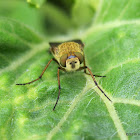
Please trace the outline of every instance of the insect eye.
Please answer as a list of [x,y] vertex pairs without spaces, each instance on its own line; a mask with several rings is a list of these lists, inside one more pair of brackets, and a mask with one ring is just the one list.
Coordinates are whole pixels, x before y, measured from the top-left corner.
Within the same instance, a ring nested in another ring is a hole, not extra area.
[[66,53],[65,55],[63,55],[60,59],[60,64],[64,67],[66,67],[66,60],[68,56],[67,55]]
[[78,52],[74,52],[74,53],[79,60],[80,60],[80,65],[83,61],[83,57],[84,58],[82,54]]

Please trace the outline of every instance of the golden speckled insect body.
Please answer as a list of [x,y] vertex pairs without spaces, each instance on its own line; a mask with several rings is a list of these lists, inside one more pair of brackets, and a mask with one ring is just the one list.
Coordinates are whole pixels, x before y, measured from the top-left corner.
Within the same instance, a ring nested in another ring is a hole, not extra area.
[[[93,75],[90,69],[86,66],[84,52],[84,45],[81,40],[74,40],[72,41],[65,42],[59,43],[49,43],[51,47],[50,48],[51,53],[53,54],[54,58],[51,59],[46,66],[39,77],[39,78],[36,79],[30,82],[22,84],[15,84],[18,85],[23,85],[30,84],[40,79],[43,75],[45,71],[51,62],[54,61],[58,64],[58,72],[57,70],[58,78],[58,84],[59,90],[57,100],[54,106],[53,110],[55,110],[55,108],[58,102],[60,94],[61,88],[60,83],[60,79],[59,72],[60,70],[70,72],[75,71],[84,70],[85,73],[91,76],[95,84],[102,93],[111,101],[107,95],[104,92],[98,85],[94,77],[96,76],[99,77],[104,77],[106,76]],[[86,68],[87,69],[89,73],[86,72]]]
[[82,42],[79,40],[75,40],[77,41],[70,42],[66,42],[58,44],[56,43],[50,43],[51,48],[50,49],[54,57],[60,65],[62,67],[67,71],[75,71],[79,69],[80,67],[80,65],[83,61],[84,56],[83,47],[84,46]]

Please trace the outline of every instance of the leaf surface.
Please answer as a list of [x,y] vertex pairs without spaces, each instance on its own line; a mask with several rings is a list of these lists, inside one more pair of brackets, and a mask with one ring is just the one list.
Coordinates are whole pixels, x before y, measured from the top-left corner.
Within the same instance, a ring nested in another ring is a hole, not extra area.
[[[19,22],[5,18],[0,18],[0,98],[1,102],[0,107],[0,133],[1,139],[27,140],[30,139],[45,140],[54,139],[61,140],[66,139],[70,140],[85,139],[102,139],[125,140],[130,139],[135,140],[139,139],[140,129],[140,68],[140,31],[139,13],[136,17],[132,14],[140,12],[138,6],[140,2],[131,0],[120,2],[120,6],[116,1],[111,1],[101,0],[96,13],[93,24],[80,34],[73,33],[70,38],[77,38],[80,36],[85,44],[86,65],[92,70],[93,74],[102,75],[106,75],[105,79],[96,77],[97,82],[102,89],[112,101],[112,103],[105,97],[95,85],[91,77],[82,72],[68,73],[60,72],[61,89],[61,93],[59,101],[55,111],[52,110],[57,98],[58,91],[57,76],[57,65],[53,61],[44,74],[41,80],[29,85],[23,86],[16,86],[15,83],[24,83],[38,78],[47,63],[52,57],[48,52],[49,46],[47,41],[29,28]],[[56,37],[56,41],[61,38]]]

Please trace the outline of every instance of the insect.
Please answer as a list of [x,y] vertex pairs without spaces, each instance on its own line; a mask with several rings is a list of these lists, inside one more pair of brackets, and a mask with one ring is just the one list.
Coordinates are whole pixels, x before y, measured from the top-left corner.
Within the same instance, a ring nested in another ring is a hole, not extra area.
[[[54,106],[53,110],[55,110],[57,104],[60,96],[61,87],[60,84],[60,78],[59,74],[60,70],[67,72],[70,72],[84,70],[84,74],[85,73],[91,76],[95,84],[98,88],[106,97],[110,102],[111,100],[109,98],[99,86],[94,77],[104,77],[106,76],[93,75],[91,71],[86,65],[85,60],[84,49],[84,45],[81,40],[73,40],[71,41],[64,42],[58,43],[51,43],[50,41],[50,50],[54,57],[54,58],[51,59],[45,67],[40,76],[36,79],[27,83],[19,84],[15,84],[18,85],[23,85],[30,84],[40,79],[42,79],[41,78],[48,67],[52,61],[55,61],[58,65],[58,69],[57,73],[58,79],[58,89],[59,87],[58,96],[56,102]],[[86,72],[87,69],[89,73]],[[84,66],[81,66],[82,65]]]

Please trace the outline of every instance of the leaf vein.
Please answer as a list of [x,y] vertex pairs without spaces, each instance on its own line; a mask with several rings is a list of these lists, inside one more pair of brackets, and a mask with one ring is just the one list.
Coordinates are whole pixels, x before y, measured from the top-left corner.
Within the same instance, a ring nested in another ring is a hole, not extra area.
[[116,68],[120,67],[125,64],[133,62],[134,63],[135,62],[139,62],[140,60],[140,58],[136,58],[134,59],[129,59],[114,66],[112,66],[106,70],[103,74],[104,75],[105,75],[111,71],[112,70]]
[[113,98],[113,103],[117,103],[130,104],[138,106],[140,106],[140,101],[139,100],[129,99],[125,99],[117,98]]
[[96,23],[101,11],[103,4],[103,0],[100,0],[100,1],[97,12],[96,13],[94,17],[94,21],[93,19],[95,25],[95,23]]
[[[117,113],[113,104],[114,103],[109,102],[105,96],[101,93],[100,92],[98,88],[96,86],[94,89],[100,96],[104,102],[107,108],[111,118],[112,118],[112,119],[117,130],[119,136],[121,140],[128,140],[128,137],[127,137],[124,129]],[[92,85],[93,82],[94,81],[90,82],[90,85],[92,88],[93,84]],[[104,92],[108,94],[107,95],[109,94],[106,92]]]
[[139,19],[137,20],[121,20],[123,21],[118,20],[111,22],[107,22],[103,24],[101,23],[96,25],[94,24],[87,30],[85,34],[83,34],[83,38],[85,38],[91,34],[100,30],[113,29],[111,28],[119,27],[125,25],[130,25],[135,24],[136,25],[140,25],[140,20]]
[[74,98],[68,110],[64,115],[60,121],[48,134],[46,138],[46,140],[51,140],[54,135],[58,132],[60,128],[65,122],[69,116],[72,111],[73,111],[75,106],[77,105],[75,104],[79,104],[78,103],[82,97],[91,87],[90,88],[89,84],[86,84],[86,86],[81,93]]
[[13,62],[7,67],[1,70],[0,73],[1,75],[1,73],[9,70],[13,70],[17,69],[17,67],[21,66],[23,63],[27,61],[39,52],[41,52],[43,50],[47,49],[47,45],[48,46],[46,42],[42,43],[38,45],[35,45],[39,47],[34,47],[34,49],[31,49],[33,50],[27,52],[24,56],[17,60]]

